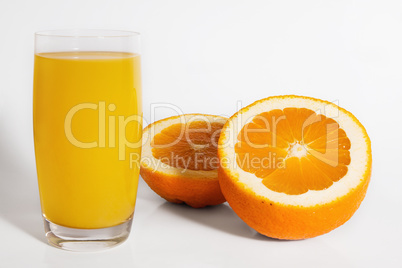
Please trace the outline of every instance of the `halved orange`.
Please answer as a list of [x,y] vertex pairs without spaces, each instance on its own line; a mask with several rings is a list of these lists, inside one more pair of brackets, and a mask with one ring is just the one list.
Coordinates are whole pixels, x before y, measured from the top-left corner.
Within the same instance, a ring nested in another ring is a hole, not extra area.
[[227,119],[223,117],[219,116],[199,114],[187,114],[168,118],[155,122],[144,129],[143,136],[143,144],[140,174],[149,187],[166,200],[175,203],[185,203],[192,207],[197,208],[224,203],[225,199],[222,194],[219,185],[217,169],[219,165],[219,160],[217,156],[217,148],[220,132]]
[[330,102],[307,97],[291,96],[277,96],[258,101],[242,109],[229,119],[222,130],[219,142],[218,153],[221,163],[219,171],[219,177],[221,189],[230,206],[248,225],[260,233],[270,237],[281,239],[301,239],[313,237],[326,233],[346,222],[358,208],[364,197],[370,180],[372,158],[370,140],[364,127],[351,113]]

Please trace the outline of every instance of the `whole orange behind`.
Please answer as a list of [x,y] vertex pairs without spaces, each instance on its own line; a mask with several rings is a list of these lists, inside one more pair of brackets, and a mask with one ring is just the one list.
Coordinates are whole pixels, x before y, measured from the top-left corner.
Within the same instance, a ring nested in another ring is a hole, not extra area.
[[230,118],[222,130],[219,142],[218,153],[221,163],[219,170],[219,177],[221,189],[229,204],[241,219],[261,234],[274,238],[292,240],[309,238],[324,234],[338,227],[350,219],[364,198],[369,183],[371,171],[371,149],[369,138],[364,128],[352,114],[329,102],[307,97],[291,96],[279,96],[260,100],[244,108]]
[[219,160],[217,156],[217,147],[220,131],[227,119],[219,116],[196,114],[187,114],[168,118],[155,122],[144,129],[143,139],[144,141],[141,164],[140,174],[150,188],[163,198],[170,202],[177,203],[185,203],[190,206],[195,208],[199,208],[211,205],[216,205],[225,202],[225,199],[221,192],[219,184],[217,168],[219,165]]

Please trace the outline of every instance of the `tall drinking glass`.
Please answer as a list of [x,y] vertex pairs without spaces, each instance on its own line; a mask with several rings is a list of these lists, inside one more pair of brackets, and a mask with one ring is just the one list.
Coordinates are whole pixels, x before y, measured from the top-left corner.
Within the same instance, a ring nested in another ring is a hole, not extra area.
[[47,239],[51,245],[68,250],[81,251],[89,251],[111,247],[124,241],[129,236],[135,204],[139,173],[139,164],[141,149],[142,123],[140,61],[139,48],[139,34],[134,32],[102,30],[63,30],[39,32],[35,34],[35,54],[33,108],[34,140],[38,181],[42,211]]

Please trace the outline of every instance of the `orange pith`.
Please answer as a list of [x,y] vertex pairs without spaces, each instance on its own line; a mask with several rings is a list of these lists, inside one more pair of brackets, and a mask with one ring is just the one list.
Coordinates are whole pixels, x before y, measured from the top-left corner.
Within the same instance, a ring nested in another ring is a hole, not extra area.
[[282,110],[277,109],[262,113],[254,117],[252,121],[244,126],[237,137],[238,141],[235,146],[237,164],[243,170],[261,178],[264,185],[271,190],[292,195],[297,195],[305,193],[310,190],[322,190],[327,188],[347,174],[349,165],[351,161],[349,149],[351,145],[350,141],[345,132],[336,121],[323,115],[318,114],[308,108],[286,108]]
[[217,146],[220,132],[223,126],[223,123],[214,122],[194,121],[186,124],[181,123],[173,124],[155,135],[151,143],[153,156],[162,162],[176,168],[195,170],[203,170],[207,171],[217,169],[218,165],[218,161],[212,161],[217,158]]

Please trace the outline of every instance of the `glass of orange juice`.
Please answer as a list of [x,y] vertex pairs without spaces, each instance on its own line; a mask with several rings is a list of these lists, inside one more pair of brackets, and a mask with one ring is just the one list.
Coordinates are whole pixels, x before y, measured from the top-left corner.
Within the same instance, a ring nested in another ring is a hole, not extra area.
[[35,50],[33,108],[33,117],[35,152],[40,198],[47,240],[51,245],[64,249],[76,251],[90,251],[107,248],[119,244],[129,236],[135,204],[139,174],[139,163],[141,151],[142,121],[140,56],[139,51],[139,34],[134,32],[107,30],[62,30],[38,32],[35,35]]

